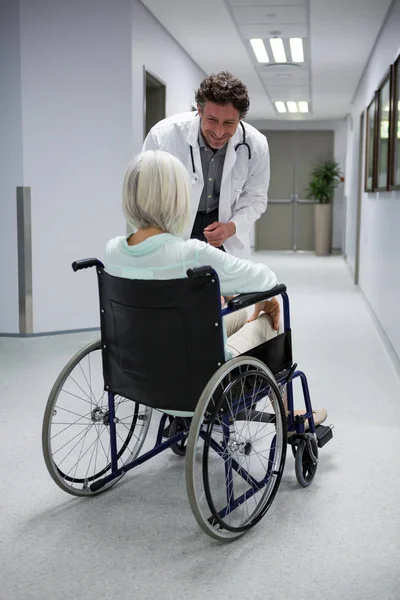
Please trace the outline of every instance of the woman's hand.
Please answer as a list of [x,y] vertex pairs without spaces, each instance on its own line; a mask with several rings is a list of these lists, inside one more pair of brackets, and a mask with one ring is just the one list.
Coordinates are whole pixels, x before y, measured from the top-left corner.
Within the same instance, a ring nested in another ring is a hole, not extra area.
[[251,322],[257,319],[261,312],[268,314],[271,319],[273,327],[276,331],[278,331],[280,320],[280,306],[279,302],[276,297],[271,299],[261,302],[255,304],[254,311],[250,318],[249,317],[248,322]]
[[230,300],[235,297],[235,295],[227,296],[222,296],[221,294],[221,305],[224,307],[229,301]]

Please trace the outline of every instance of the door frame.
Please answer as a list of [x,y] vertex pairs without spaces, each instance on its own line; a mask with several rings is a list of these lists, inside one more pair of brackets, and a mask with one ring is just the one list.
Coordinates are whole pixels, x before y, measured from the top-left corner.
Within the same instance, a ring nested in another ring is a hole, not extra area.
[[[325,150],[328,156],[333,159],[335,155],[335,129],[324,127],[320,129],[311,129],[307,128],[303,129],[284,129],[274,128],[261,130],[261,133],[269,140],[272,134],[291,134],[291,139],[290,143],[294,149],[292,177],[293,175],[292,190],[288,197],[284,198],[278,198],[270,197],[270,189],[268,193],[268,205],[275,205],[284,204],[292,206],[292,226],[290,247],[280,251],[297,252],[315,252],[315,248],[309,248],[300,243],[303,240],[301,235],[302,231],[299,227],[302,207],[307,206],[315,206],[316,200],[306,198],[303,189],[299,189],[300,182],[299,177],[301,163],[299,156],[301,149],[302,135],[317,134],[329,135],[329,150]],[[260,250],[260,233],[261,221],[257,220],[255,228],[255,249]]]
[[365,113],[362,111],[360,118],[360,133],[359,146],[358,169],[358,180],[357,203],[356,226],[356,238],[355,259],[354,282],[357,286],[359,283],[360,250],[361,225],[362,207],[362,201],[364,185],[363,168],[364,164],[363,160],[364,156],[365,124]]
[[146,94],[146,90],[147,74],[152,78],[158,83],[165,88],[165,110],[166,108],[167,90],[167,86],[166,82],[159,77],[153,72],[144,65],[143,66],[143,125],[142,136],[144,141],[146,134],[145,136],[146,126],[146,115],[147,109]]

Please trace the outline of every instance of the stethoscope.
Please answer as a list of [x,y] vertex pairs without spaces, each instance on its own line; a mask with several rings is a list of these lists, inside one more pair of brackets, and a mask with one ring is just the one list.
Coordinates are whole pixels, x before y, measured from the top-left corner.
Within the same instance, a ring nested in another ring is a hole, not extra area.
[[[243,140],[234,147],[234,149],[237,153],[238,148],[243,145],[244,146],[246,146],[248,153],[248,159],[251,160],[251,149],[249,145],[246,141],[246,134],[244,126],[242,120],[240,123],[242,129],[243,135]],[[192,166],[193,173],[192,176],[192,182],[194,183],[198,183],[199,181],[199,177],[196,172],[194,160],[193,149],[193,148],[190,144],[190,151]]]

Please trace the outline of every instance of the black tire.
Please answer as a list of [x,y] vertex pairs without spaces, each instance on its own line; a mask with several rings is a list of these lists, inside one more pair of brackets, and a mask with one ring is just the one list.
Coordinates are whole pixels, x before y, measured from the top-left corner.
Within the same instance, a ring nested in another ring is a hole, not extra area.
[[[169,427],[169,436],[170,438],[182,431],[189,429],[184,420],[180,417],[175,417]],[[186,455],[187,443],[187,435],[179,442],[171,446],[171,450],[177,455],[182,457]]]
[[297,480],[300,485],[307,488],[312,482],[316,473],[318,465],[318,446],[315,437],[311,434],[306,434],[306,438],[298,444],[295,456],[295,471]]

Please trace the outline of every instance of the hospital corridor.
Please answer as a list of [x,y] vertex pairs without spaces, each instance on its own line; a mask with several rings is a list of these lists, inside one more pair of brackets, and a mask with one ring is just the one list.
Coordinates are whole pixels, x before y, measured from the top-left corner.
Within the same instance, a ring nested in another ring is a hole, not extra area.
[[69,0],[0,0],[0,600],[251,600],[400,600],[400,0]]

